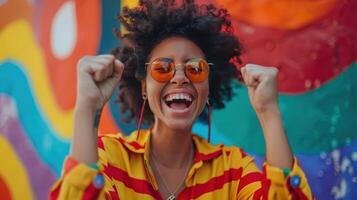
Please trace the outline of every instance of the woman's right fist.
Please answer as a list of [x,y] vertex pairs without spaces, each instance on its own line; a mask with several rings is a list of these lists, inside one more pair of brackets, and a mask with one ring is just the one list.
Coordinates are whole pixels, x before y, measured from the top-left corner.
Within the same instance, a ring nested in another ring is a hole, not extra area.
[[96,56],[85,56],[78,61],[77,68],[77,99],[76,106],[85,107],[86,109],[90,109],[94,111],[103,107],[105,103],[109,100],[118,84],[122,75],[124,69],[124,65],[112,55],[100,55]]

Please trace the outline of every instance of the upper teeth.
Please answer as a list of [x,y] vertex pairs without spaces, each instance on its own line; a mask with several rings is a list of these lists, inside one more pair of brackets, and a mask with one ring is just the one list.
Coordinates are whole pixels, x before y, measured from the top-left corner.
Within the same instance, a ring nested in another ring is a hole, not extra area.
[[167,101],[171,101],[175,99],[183,99],[188,101],[192,101],[192,99],[190,95],[186,93],[173,93],[175,94],[171,94],[167,95],[165,100]]

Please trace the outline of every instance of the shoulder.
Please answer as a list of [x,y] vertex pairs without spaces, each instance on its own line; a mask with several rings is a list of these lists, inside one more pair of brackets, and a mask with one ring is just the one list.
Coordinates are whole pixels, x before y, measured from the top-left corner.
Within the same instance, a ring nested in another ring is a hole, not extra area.
[[117,156],[123,153],[125,153],[125,149],[123,145],[123,141],[124,137],[122,133],[116,133],[114,134],[107,134],[98,136],[98,154],[100,162],[105,163],[116,163],[119,161],[114,161],[118,158],[120,158],[123,156]]
[[140,137],[137,137],[137,131],[132,132],[130,135],[124,135],[124,133],[118,132],[120,133],[110,134],[106,134],[98,136],[98,146],[100,149],[109,150],[113,148],[125,147],[130,149],[134,149],[136,150],[144,148],[145,146],[147,135],[148,134],[146,130],[142,130],[140,133]]
[[109,134],[102,135],[98,137],[98,141],[99,157],[105,157],[110,160],[117,159],[119,158],[117,157],[127,158],[128,153],[129,154],[133,154],[137,153],[139,154],[144,152],[149,132],[146,130],[141,130],[140,133],[140,137],[137,137],[137,131],[132,132],[130,135],[126,136],[123,133]]
[[114,148],[118,148],[119,145],[120,147],[122,142],[121,142],[124,138],[123,134],[120,131],[119,133],[111,134],[107,134],[99,135],[98,138],[98,148],[106,151],[111,149]]
[[225,157],[231,166],[237,166],[245,168],[247,166],[254,162],[254,158],[247,153],[240,147],[234,146],[230,146],[222,145],[222,157]]

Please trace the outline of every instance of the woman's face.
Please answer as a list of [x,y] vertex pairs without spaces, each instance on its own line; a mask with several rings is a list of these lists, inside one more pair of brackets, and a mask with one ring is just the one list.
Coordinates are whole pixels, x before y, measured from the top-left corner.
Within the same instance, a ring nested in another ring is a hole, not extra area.
[[174,76],[166,82],[158,82],[152,77],[149,71],[150,65],[148,67],[146,78],[142,83],[143,92],[147,94],[149,106],[154,115],[155,120],[155,124],[154,126],[160,130],[167,128],[177,130],[184,130],[191,129],[195,120],[203,110],[207,101],[209,89],[208,79],[198,83],[191,82],[185,74],[183,64],[193,58],[204,58],[204,55],[201,49],[194,43],[186,38],[178,37],[172,37],[164,40],[155,46],[149,57],[148,64],[158,58],[168,58],[173,60],[176,66],[176,71]]

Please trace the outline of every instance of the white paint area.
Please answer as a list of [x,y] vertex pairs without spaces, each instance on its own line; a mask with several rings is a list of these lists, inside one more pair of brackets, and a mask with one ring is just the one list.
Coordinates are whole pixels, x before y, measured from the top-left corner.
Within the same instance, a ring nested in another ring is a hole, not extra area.
[[9,96],[4,96],[0,94],[0,107],[1,105],[0,112],[0,129],[4,129],[12,123],[9,122],[16,120],[18,111],[13,99],[8,97]]
[[335,199],[344,199],[344,198],[346,195],[347,189],[347,185],[346,180],[342,179],[339,184],[340,185],[334,186],[332,187],[332,191],[331,191],[334,196]]
[[357,152],[353,152],[351,157],[352,159],[352,161],[357,161]]
[[59,8],[53,19],[51,27],[51,46],[53,54],[59,59],[64,59],[70,56],[76,44],[77,36],[77,23],[76,16],[75,5],[74,1],[67,1]]

